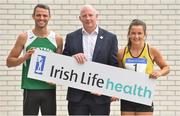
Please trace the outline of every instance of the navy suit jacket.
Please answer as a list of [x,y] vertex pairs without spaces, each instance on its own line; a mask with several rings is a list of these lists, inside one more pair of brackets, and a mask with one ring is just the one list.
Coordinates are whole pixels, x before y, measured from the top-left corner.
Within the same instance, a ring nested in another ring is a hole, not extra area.
[[[101,28],[99,28],[99,32],[98,33],[94,51],[92,61],[113,66],[118,66],[117,57],[118,47],[118,43],[116,35],[109,32]],[[82,29],[79,29],[71,33],[67,34],[66,39],[65,47],[63,51],[63,54],[66,55],[71,56],[78,53],[83,53],[83,49],[82,34]],[[87,92],[82,90],[71,88],[69,86],[67,96],[67,100],[73,102],[79,102]],[[103,103],[110,102],[110,97],[109,97],[102,95],[100,96],[92,95],[97,104],[101,104]]]

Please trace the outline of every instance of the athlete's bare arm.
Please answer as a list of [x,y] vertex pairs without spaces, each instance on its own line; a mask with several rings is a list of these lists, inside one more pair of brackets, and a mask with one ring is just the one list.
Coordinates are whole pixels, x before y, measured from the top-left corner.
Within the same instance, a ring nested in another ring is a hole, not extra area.
[[24,56],[20,57],[19,57],[24,47],[24,43],[25,45],[27,38],[27,34],[25,33],[23,33],[19,35],[14,46],[10,52],[10,53],[7,58],[6,63],[7,66],[10,67],[14,67],[19,65],[29,58],[33,52],[33,50],[29,50]]
[[169,66],[166,62],[159,50],[153,47],[150,47],[150,53],[152,57],[155,62],[160,68],[162,70],[156,71],[155,71],[151,74],[150,75],[151,78],[155,78],[155,79],[161,76],[164,76],[170,72],[170,70]]
[[56,53],[62,54],[63,45],[63,41],[62,37],[58,34],[57,33],[56,38],[57,48]]
[[118,66],[121,68],[123,68],[122,60],[124,55],[124,50],[126,49],[122,48],[124,49],[120,49],[118,52],[117,56],[118,62]]

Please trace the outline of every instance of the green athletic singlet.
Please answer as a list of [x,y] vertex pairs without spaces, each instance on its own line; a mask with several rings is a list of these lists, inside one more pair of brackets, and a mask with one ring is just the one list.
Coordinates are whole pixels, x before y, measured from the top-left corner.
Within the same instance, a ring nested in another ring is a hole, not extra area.
[[[27,39],[26,43],[24,47],[24,53],[30,49],[33,48],[39,49],[45,51],[51,52],[55,52],[57,47],[56,41],[55,38],[55,33],[51,31],[49,35],[47,36],[49,37],[43,37],[45,38],[39,37],[37,37],[37,36],[33,34],[32,30],[28,30],[27,33],[28,36]],[[41,81],[28,78],[27,75],[29,67],[30,61],[30,59],[26,60],[23,64],[22,75],[22,82],[21,87],[24,89],[34,89],[32,90],[41,89],[53,89],[57,86],[48,83],[46,82]]]

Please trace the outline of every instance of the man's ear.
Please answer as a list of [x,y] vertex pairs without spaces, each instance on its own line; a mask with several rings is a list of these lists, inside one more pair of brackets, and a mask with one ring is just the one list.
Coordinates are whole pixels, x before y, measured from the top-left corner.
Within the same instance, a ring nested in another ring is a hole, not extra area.
[[79,19],[82,24],[83,22],[81,15],[80,17],[79,15]]

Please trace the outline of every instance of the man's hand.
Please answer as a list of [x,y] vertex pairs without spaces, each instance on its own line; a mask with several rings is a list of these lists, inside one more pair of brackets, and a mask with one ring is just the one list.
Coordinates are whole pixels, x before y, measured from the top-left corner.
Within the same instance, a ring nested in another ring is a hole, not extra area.
[[119,101],[119,98],[114,96],[112,97],[111,98],[111,102],[115,101]]
[[87,60],[84,54],[83,53],[79,53],[74,55],[73,56],[79,64],[82,64],[86,62],[84,61],[88,61]]
[[101,96],[103,94],[95,93],[97,92],[92,92],[90,93],[97,96]]

